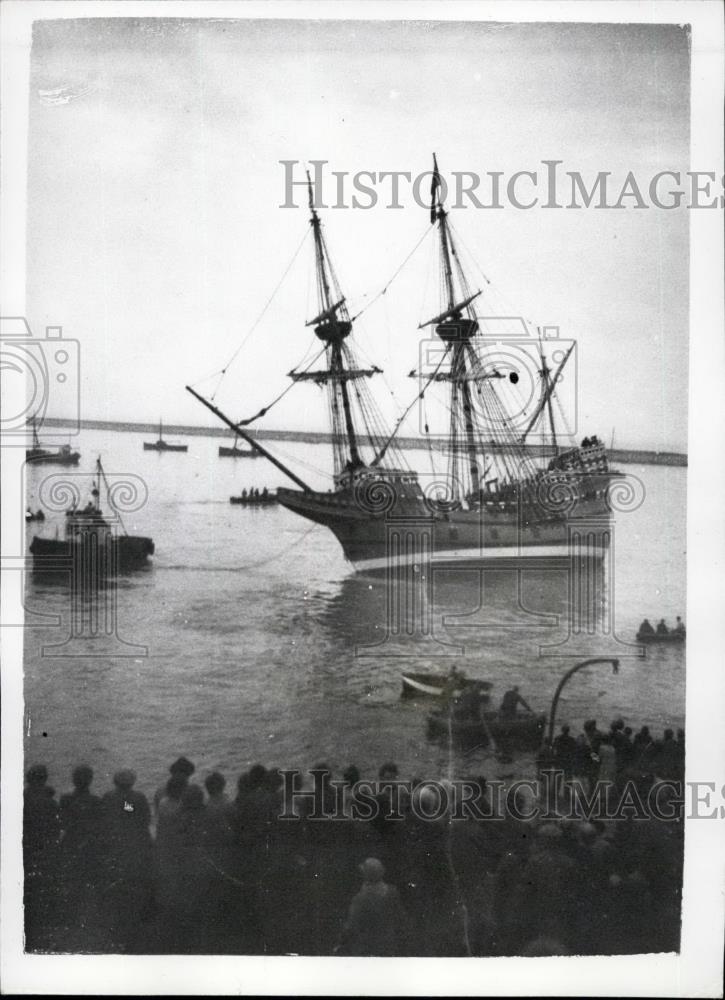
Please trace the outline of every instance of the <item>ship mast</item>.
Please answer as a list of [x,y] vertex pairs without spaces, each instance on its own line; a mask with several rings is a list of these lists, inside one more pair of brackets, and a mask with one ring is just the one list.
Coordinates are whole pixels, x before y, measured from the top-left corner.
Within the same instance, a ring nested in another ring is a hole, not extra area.
[[[346,299],[340,288],[325,240],[322,223],[315,207],[311,181],[308,173],[308,197],[315,252],[315,264],[318,305],[318,314],[306,324],[325,345],[326,369],[289,373],[293,381],[310,381],[327,387],[333,434],[333,446],[336,475],[365,467],[368,463],[363,459],[361,439],[356,423],[356,414],[364,425],[365,439],[377,450],[386,437],[373,403],[356,384],[382,371],[375,366],[365,369],[359,366],[348,340],[353,326],[346,304]],[[355,400],[357,413],[353,409]]]
[[[310,216],[314,245],[315,276],[317,289],[317,315],[307,323],[324,347],[306,369],[287,373],[293,382],[309,382],[325,388],[331,423],[335,482],[337,487],[345,489],[351,486],[354,472],[369,468],[382,469],[381,461],[386,452],[392,461],[387,470],[408,471],[407,462],[385,424],[368,387],[369,379],[383,371],[374,364],[364,369],[357,360],[354,342],[351,336],[353,324],[329,254],[321,221],[315,207],[311,179],[307,175]],[[244,430],[252,420],[234,421],[192,387],[187,385],[187,390],[257,452],[266,457],[307,493],[312,489],[285,465],[274,457]],[[316,370],[311,367],[324,353],[325,367]],[[256,416],[264,415],[270,407],[265,407]]]
[[[472,496],[478,499],[481,489],[481,478],[478,454],[479,448],[477,429],[475,425],[471,389],[474,371],[476,380],[501,376],[496,373],[483,374],[479,370],[478,360],[470,342],[478,330],[478,323],[471,305],[481,292],[471,293],[459,262],[441,195],[440,177],[435,153],[431,191],[431,224],[437,223],[440,243],[440,260],[446,303],[445,312],[419,326],[435,325],[436,333],[451,350],[450,369],[446,379],[451,382],[451,435],[453,480],[456,481],[457,453],[457,414],[462,414]],[[461,294],[457,297],[454,278],[454,260]]]
[[324,239],[320,219],[314,205],[312,186],[308,172],[308,195],[314,241],[319,303],[321,307],[318,317],[306,325],[315,325],[315,333],[329,348],[330,376],[339,387],[350,452],[350,463],[355,467],[362,465],[358,447],[356,430],[353,421],[341,347],[343,340],[350,334],[352,327],[346,307],[344,295],[336,303],[333,299],[330,286],[332,269]]

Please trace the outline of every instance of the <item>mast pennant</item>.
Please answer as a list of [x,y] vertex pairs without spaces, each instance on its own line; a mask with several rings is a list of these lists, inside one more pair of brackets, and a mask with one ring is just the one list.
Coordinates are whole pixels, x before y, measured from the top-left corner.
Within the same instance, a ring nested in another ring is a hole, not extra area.
[[432,175],[431,190],[430,223],[434,224],[436,220],[437,194],[440,187],[440,177],[435,152],[433,155],[433,162],[434,166]]

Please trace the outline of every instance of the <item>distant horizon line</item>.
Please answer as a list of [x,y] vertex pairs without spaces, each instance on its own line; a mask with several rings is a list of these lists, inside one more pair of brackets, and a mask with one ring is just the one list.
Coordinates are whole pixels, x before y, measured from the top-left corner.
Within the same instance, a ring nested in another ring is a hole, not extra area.
[[[109,420],[89,418],[76,421],[63,418],[45,417],[40,425],[39,434],[44,426],[57,428],[78,426],[82,430],[115,430],[125,432],[156,433],[158,429],[158,422]],[[687,453],[673,449],[635,448],[621,446],[607,449],[614,460],[687,466]],[[268,429],[245,430],[251,437],[263,440],[295,441],[316,444],[332,443],[333,436],[329,431]],[[234,433],[225,427],[164,423],[164,431],[170,435],[179,434],[210,437],[234,438]],[[413,449],[425,448],[432,446],[439,450],[443,440],[435,437],[430,439],[420,436],[402,436],[397,439],[399,447]],[[545,455],[554,452],[553,446],[540,443],[523,445],[526,450]],[[369,444],[367,436],[361,436],[361,440]]]

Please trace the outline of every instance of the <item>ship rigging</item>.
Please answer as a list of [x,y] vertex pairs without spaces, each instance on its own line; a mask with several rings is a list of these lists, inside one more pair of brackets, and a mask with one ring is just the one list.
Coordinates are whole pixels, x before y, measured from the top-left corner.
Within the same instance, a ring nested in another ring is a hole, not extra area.
[[[527,559],[562,551],[568,532],[560,509],[542,504],[542,485],[551,478],[573,490],[582,509],[608,518],[607,491],[612,477],[603,446],[595,439],[584,447],[561,447],[554,414],[556,390],[575,345],[559,350],[554,368],[547,359],[541,337],[527,337],[529,382],[536,381],[536,400],[517,400],[519,373],[491,352],[492,340],[480,327],[487,322],[475,310],[482,292],[469,284],[443,199],[437,161],[434,156],[431,191],[430,222],[438,241],[441,299],[438,314],[418,325],[420,330],[432,329],[439,347],[426,371],[409,373],[418,380],[419,391],[389,431],[378,409],[369,385],[383,370],[375,363],[361,365],[352,333],[354,321],[336,274],[308,178],[310,225],[313,240],[317,301],[316,315],[306,323],[322,346],[307,367],[288,372],[291,384],[310,383],[324,388],[332,437],[334,489],[326,493],[316,491],[244,430],[273,406],[288,390],[253,417],[237,423],[191,386],[186,389],[301,489],[279,489],[279,504],[332,529],[352,563],[366,568],[385,560],[388,549],[385,522],[392,509],[397,518],[427,519],[433,526],[433,561],[452,562],[474,558],[496,561],[525,554]],[[443,387],[448,421],[443,449],[447,465],[443,491],[439,477],[432,495],[409,465],[398,440],[400,428],[414,406],[424,406],[430,387]],[[537,427],[546,447],[531,448],[528,440]]]

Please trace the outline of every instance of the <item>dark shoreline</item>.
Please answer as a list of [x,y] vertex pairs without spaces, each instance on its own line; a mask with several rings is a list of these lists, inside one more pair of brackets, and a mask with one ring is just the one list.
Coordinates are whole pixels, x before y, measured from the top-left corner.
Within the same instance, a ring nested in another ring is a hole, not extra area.
[[[608,450],[609,458],[616,463],[687,467],[688,455],[676,452],[641,449],[615,449]],[[332,442],[332,434],[325,432],[264,429],[253,430],[252,436],[260,440],[299,442],[314,444],[326,444]],[[80,421],[80,429],[147,433],[157,435],[159,424],[149,423],[86,419]],[[232,438],[231,432],[222,427],[206,427],[176,424],[166,424],[163,431],[170,436],[177,435]],[[429,440],[419,437],[400,437],[396,440],[403,449],[424,449],[430,445],[437,450],[443,450],[444,440],[433,437]],[[534,456],[554,454],[551,445],[527,445],[527,451]],[[43,420],[43,427],[61,428],[71,426],[67,420],[48,417]]]

